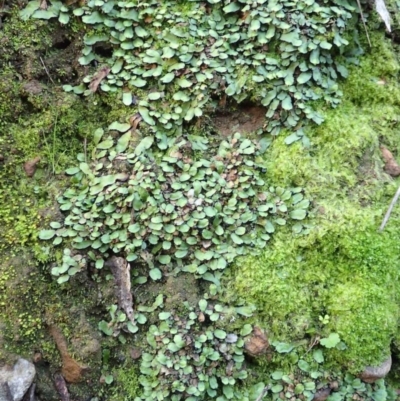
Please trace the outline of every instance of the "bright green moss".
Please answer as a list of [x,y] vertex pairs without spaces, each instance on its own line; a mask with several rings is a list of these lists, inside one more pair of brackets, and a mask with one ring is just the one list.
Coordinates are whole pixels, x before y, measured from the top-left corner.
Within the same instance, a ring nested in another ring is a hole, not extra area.
[[[400,289],[398,271],[400,260],[399,234],[393,233],[377,234],[372,227],[363,226],[360,220],[360,227],[354,231],[342,227],[342,233],[329,233],[313,243],[305,247],[301,245],[301,241],[287,238],[283,235],[259,258],[249,258],[240,262],[235,272],[235,290],[249,302],[256,302],[262,324],[269,332],[271,336],[282,341],[293,341],[317,335],[326,336],[333,332],[337,332],[348,348],[344,351],[329,351],[330,362],[339,366],[343,365],[356,370],[367,364],[378,363],[388,354],[391,340],[396,333],[399,314],[397,293]],[[329,315],[329,323],[323,325],[318,317]]]
[[139,382],[138,369],[134,367],[121,367],[112,371],[115,379],[115,384],[111,392],[110,401],[131,401],[135,399],[135,397],[139,396],[141,391]]
[[[395,182],[383,171],[383,163],[379,147],[383,143],[396,154],[399,149],[398,107],[400,98],[400,87],[396,78],[399,66],[391,47],[382,34],[372,34],[374,47],[368,56],[362,58],[360,66],[351,70],[350,78],[342,84],[343,102],[336,110],[324,110],[326,121],[320,126],[307,129],[312,144],[309,150],[297,143],[288,147],[282,138],[277,138],[266,155],[268,166],[267,176],[276,185],[285,186],[292,185],[304,187],[307,197],[313,200],[312,227],[310,235],[295,238],[288,226],[286,233],[279,233],[260,256],[241,260],[235,266],[233,291],[237,291],[246,301],[256,303],[260,314],[260,322],[274,338],[280,341],[311,340],[315,335],[326,336],[336,331],[347,346],[347,350],[328,350],[327,363],[356,372],[367,364],[380,363],[390,352],[390,343],[397,334],[399,281],[398,272],[400,254],[398,226],[400,221],[397,206],[384,233],[376,232],[397,186]],[[319,317],[329,315],[329,323],[322,323]]]

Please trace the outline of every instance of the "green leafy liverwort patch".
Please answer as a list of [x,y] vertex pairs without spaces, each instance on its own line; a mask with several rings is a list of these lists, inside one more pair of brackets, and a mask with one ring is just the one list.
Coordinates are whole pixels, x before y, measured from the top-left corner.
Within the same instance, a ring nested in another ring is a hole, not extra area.
[[[245,338],[251,331],[251,326],[246,324],[240,333],[229,332],[214,326],[199,327],[198,317],[201,312],[197,309],[189,308],[188,316],[179,316],[169,312],[160,313],[160,325],[150,325],[147,335],[147,341],[150,347],[148,352],[143,354],[140,369],[141,375],[139,380],[144,389],[142,395],[134,400],[152,400],[169,399],[173,401],[186,400],[191,401],[207,399],[215,399],[219,401],[233,400],[248,400],[247,391],[242,392],[236,384],[242,380],[246,379],[247,373],[244,367],[244,348]],[[208,310],[218,307],[209,305]],[[224,310],[220,304],[218,310]]]
[[[236,256],[246,254],[251,248],[262,249],[278,227],[294,221],[293,232],[307,232],[301,221],[306,217],[309,201],[304,198],[300,188],[290,188],[268,187],[265,176],[265,170],[258,143],[237,134],[216,146],[203,137],[187,135],[155,145],[153,136],[144,137],[136,147],[130,130],[115,140],[110,135],[104,138],[103,130],[98,130],[95,135],[97,144],[93,152],[91,161],[87,163],[81,154],[79,167],[69,168],[66,173],[72,175],[72,186],[59,198],[60,208],[69,213],[63,224],[56,222],[51,223],[52,229],[40,231],[40,239],[53,239],[54,246],[66,241],[79,253],[72,257],[69,249],[64,249],[63,264],[52,269],[53,274],[59,276],[58,281],[63,282],[90,263],[99,269],[103,267],[105,258],[114,254],[124,255],[129,262],[137,260],[147,265],[152,279],[157,280],[162,277],[162,271],[186,271],[213,280],[213,274],[224,269]],[[121,124],[113,123],[110,128],[127,129]],[[87,256],[83,257],[79,252],[85,248]]]
[[[352,21],[355,6],[346,0],[330,0],[321,4],[313,0],[292,1],[210,0],[206,2],[161,2],[151,0],[147,2],[90,0],[82,7],[67,7],[54,0],[47,10],[39,9],[39,2],[31,2],[22,14],[24,18],[47,18],[58,17],[62,24],[68,23],[70,16],[80,19],[90,29],[85,37],[80,64],[89,66],[95,62],[102,63],[106,67],[86,77],[84,83],[97,82],[87,89],[82,84],[77,87],[66,85],[65,90],[88,95],[97,90],[98,85],[103,92],[117,92],[125,105],[133,107],[159,136],[161,132],[173,134],[180,131],[183,123],[215,109],[220,98],[231,98],[238,102],[245,100],[257,101],[267,108],[265,131],[276,136],[284,125],[296,133],[288,139],[289,143],[303,138],[303,119],[311,120],[318,124],[322,122],[322,116],[312,109],[310,102],[320,98],[335,107],[341,94],[336,83],[338,76],[347,77],[347,68],[334,59],[335,52],[344,55],[348,42],[344,36]],[[112,43],[112,55],[105,57],[95,52],[93,48],[105,42]],[[136,103],[134,99],[138,88],[146,90],[146,95]]]

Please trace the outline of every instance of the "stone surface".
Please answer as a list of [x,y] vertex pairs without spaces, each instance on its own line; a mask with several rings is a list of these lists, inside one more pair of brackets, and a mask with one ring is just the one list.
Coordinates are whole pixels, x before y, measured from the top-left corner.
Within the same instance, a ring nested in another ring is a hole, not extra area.
[[259,327],[255,326],[252,333],[250,337],[245,344],[245,349],[246,353],[250,355],[255,357],[264,354],[269,346],[269,343],[267,338],[263,331]]
[[0,384],[3,391],[0,391],[0,401],[10,401],[9,395],[11,395],[11,401],[20,401],[31,385],[35,377],[36,372],[33,364],[25,359],[19,358],[13,367],[7,366],[0,367]]
[[316,392],[314,396],[313,401],[325,401],[329,396],[332,390],[329,388],[323,388]]
[[380,366],[374,367],[370,366],[366,367],[364,371],[359,375],[360,379],[367,383],[373,383],[377,380],[385,377],[389,372],[391,368],[392,363],[392,359],[390,355]]

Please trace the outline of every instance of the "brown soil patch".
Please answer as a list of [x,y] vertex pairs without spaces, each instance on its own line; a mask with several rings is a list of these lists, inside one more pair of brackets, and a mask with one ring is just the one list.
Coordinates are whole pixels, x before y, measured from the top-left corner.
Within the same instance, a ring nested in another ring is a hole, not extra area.
[[245,106],[247,107],[242,107],[235,111],[229,113],[225,112],[218,115],[213,119],[214,125],[218,132],[223,136],[228,136],[238,132],[242,134],[251,133],[263,127],[266,121],[265,117],[266,109],[258,106]]

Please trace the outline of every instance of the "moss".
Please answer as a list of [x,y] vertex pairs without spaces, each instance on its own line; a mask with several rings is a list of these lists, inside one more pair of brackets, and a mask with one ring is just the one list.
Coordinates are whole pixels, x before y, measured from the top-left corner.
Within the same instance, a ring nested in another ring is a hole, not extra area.
[[[237,262],[231,276],[234,284],[231,291],[258,306],[260,321],[270,332],[270,336],[281,341],[311,340],[315,336],[326,336],[333,332],[338,333],[347,347],[345,351],[331,350],[327,352],[327,366],[345,367],[355,373],[365,365],[380,363],[390,352],[391,340],[396,336],[399,315],[398,298],[399,286],[398,267],[400,255],[398,227],[400,221],[398,209],[394,211],[384,234],[377,233],[377,229],[396,188],[395,182],[384,173],[379,146],[383,143],[396,154],[399,149],[398,107],[400,98],[400,87],[397,81],[399,65],[390,45],[383,35],[374,33],[372,37],[374,47],[369,54],[361,59],[360,66],[352,68],[349,78],[342,84],[343,102],[336,110],[323,109],[326,120],[321,126],[307,129],[312,144],[309,150],[297,143],[288,147],[280,137],[276,139],[267,153],[268,177],[276,185],[284,187],[290,185],[303,187],[307,196],[313,200],[312,227],[309,236],[294,236],[290,229],[277,235],[260,257],[250,257]],[[319,318],[329,314],[329,323],[323,325]]]
[[114,378],[114,382],[112,390],[110,392],[110,401],[130,401],[134,399],[139,396],[141,391],[140,389],[138,368],[135,366],[125,366],[114,369],[112,373]]

